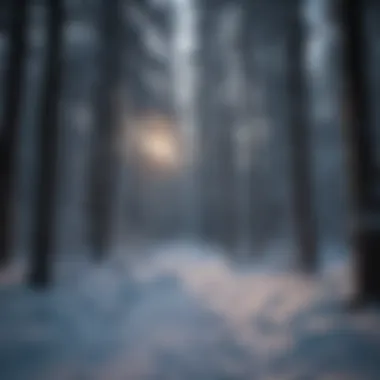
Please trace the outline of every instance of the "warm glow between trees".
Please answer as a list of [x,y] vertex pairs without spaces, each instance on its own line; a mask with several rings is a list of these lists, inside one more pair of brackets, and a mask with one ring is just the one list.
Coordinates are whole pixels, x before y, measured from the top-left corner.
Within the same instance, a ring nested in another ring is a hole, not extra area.
[[166,169],[172,169],[179,166],[181,160],[180,153],[179,140],[176,135],[177,131],[175,125],[167,118],[160,116],[151,116],[142,119],[135,127],[137,148],[144,161],[146,161],[149,166],[153,165],[155,168]]

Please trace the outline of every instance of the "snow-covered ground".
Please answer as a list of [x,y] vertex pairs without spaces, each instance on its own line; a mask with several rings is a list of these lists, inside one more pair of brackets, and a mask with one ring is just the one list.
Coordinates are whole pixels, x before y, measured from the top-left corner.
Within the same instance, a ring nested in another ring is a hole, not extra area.
[[216,249],[182,242],[151,247],[133,255],[123,250],[102,265],[92,264],[82,258],[70,259],[57,265],[57,281],[50,291],[39,293],[26,288],[22,283],[23,264],[17,263],[0,275],[0,380],[7,380],[187,380],[240,380],[282,379],[361,380],[380,379],[380,316],[375,309],[351,315],[340,309],[341,302],[348,293],[349,274],[347,261],[337,259],[326,266],[318,278],[308,278],[285,271],[274,270],[272,264],[248,262],[236,264]]

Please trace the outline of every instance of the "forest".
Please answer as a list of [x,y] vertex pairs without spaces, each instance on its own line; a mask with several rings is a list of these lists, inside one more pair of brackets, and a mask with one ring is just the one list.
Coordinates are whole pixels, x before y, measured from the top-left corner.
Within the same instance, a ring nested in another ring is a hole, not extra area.
[[[380,373],[378,328],[380,319],[376,306],[380,300],[379,259],[376,252],[380,248],[378,170],[380,76],[376,67],[379,63],[380,7],[372,0],[0,0],[0,378],[6,380],[27,379],[236,379],[336,379],[377,379]],[[209,362],[202,351],[210,352]]]

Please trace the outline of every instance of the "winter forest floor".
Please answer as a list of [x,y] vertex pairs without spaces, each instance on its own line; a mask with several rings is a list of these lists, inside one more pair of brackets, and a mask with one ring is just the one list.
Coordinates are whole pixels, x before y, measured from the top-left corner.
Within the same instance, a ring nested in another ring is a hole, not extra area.
[[57,265],[57,280],[51,290],[41,293],[26,288],[22,283],[22,263],[16,264],[0,275],[0,380],[241,380],[282,379],[361,380],[380,379],[380,314],[375,309],[355,314],[348,314],[341,309],[341,302],[348,293],[349,273],[346,261],[329,262],[319,277],[313,279],[277,270],[270,264],[254,264],[236,265],[210,248],[202,248],[181,243],[148,249],[139,259],[118,255],[99,266],[79,258],[63,261]]

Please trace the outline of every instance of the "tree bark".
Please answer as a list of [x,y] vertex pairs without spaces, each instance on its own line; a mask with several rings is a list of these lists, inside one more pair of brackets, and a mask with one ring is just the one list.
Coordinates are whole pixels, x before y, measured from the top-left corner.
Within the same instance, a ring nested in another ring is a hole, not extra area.
[[38,164],[36,214],[34,239],[32,246],[30,281],[31,285],[38,287],[44,287],[48,285],[51,279],[52,271],[52,261],[55,239],[55,216],[56,206],[57,180],[59,117],[59,104],[61,88],[61,82],[62,60],[61,55],[63,38],[64,14],[63,3],[59,0],[47,0],[48,19],[47,24],[47,51],[44,83],[43,84],[40,114],[40,127],[39,132],[40,143],[37,160]]
[[366,77],[366,70],[370,69],[367,63],[367,54],[364,24],[364,7],[362,2],[357,0],[347,0],[341,2],[342,25],[344,41],[344,67],[343,110],[346,121],[345,130],[347,138],[347,155],[351,180],[351,204],[354,224],[351,237],[355,262],[357,300],[380,299],[380,280],[379,276],[380,262],[378,252],[380,248],[380,231],[376,221],[376,199],[372,196],[376,177],[374,154],[374,147],[371,143],[371,125],[368,81]]
[[121,11],[121,3],[117,0],[104,0],[103,12],[101,16],[101,30],[102,38],[99,58],[100,70],[100,80],[96,102],[97,111],[94,138],[92,144],[92,163],[89,193],[90,205],[89,213],[90,217],[90,234],[91,244],[94,250],[96,260],[104,257],[112,242],[113,230],[112,222],[113,218],[113,199],[116,182],[117,164],[118,166],[117,151],[115,144],[118,119],[118,88],[120,84],[120,77],[121,50],[119,45],[121,21],[120,17]]
[[13,230],[12,232],[13,222],[14,200],[14,185],[16,173],[15,166],[19,132],[20,128],[20,117],[22,101],[22,88],[24,80],[24,69],[25,57],[27,52],[26,37],[28,5],[28,0],[13,0],[11,3],[10,14],[11,18],[10,31],[10,49],[8,63],[8,67],[5,73],[4,112],[2,125],[0,131],[0,266],[7,264],[11,256]]
[[308,272],[314,272],[317,268],[317,254],[316,217],[313,205],[312,166],[311,157],[309,111],[308,94],[305,63],[305,32],[302,20],[302,0],[297,0],[290,27],[289,56],[290,60],[289,64],[290,68],[289,77],[289,94],[291,111],[290,124],[292,147],[293,193],[293,201],[296,236],[299,252],[298,260],[302,270]]

